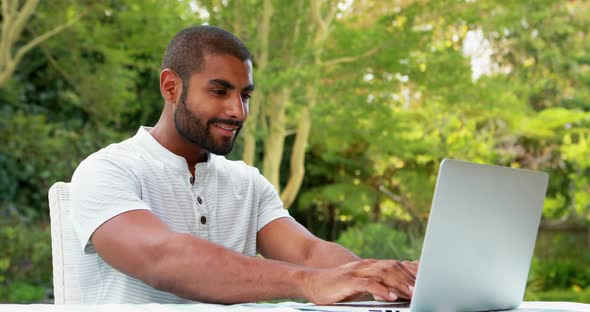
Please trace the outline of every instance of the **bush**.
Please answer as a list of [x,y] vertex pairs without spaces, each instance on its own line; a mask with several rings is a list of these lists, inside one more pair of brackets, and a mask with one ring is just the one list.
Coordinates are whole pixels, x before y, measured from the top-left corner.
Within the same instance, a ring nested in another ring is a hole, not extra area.
[[556,233],[540,233],[537,246],[530,270],[525,299],[531,301],[566,301],[590,303],[590,268],[587,264],[590,260],[590,251],[586,248],[587,240],[585,233],[560,232]]
[[2,253],[0,257],[0,302],[29,303],[49,300],[52,287],[52,263],[50,230],[48,224],[32,224],[13,218],[8,218],[0,221],[0,249]]
[[[577,248],[567,250],[567,254],[563,253],[556,254],[554,251],[541,257],[535,257],[532,263],[525,295],[525,301],[565,301],[590,303],[590,269],[587,265],[590,256],[590,252]],[[422,243],[422,239],[412,233],[393,229],[387,224],[369,224],[350,228],[341,234],[337,242],[346,247],[361,257],[366,258],[389,259],[418,259]]]
[[14,283],[7,285],[3,291],[7,295],[5,299],[3,297],[2,301],[6,301],[12,303],[35,303],[40,301],[44,301],[46,298],[47,291],[46,287],[32,285],[25,282],[14,282]]
[[529,276],[529,287],[533,290],[544,291],[554,289],[568,289],[572,287],[579,287],[584,288],[590,285],[590,269],[583,261],[571,259],[555,258],[544,260],[534,259],[531,268]]
[[422,240],[414,235],[395,230],[388,225],[380,223],[374,223],[350,228],[341,234],[337,242],[342,245],[348,248],[356,254],[363,258],[388,259],[414,260],[419,258]]
[[128,134],[113,130],[107,127],[99,128],[77,125],[66,127],[61,123],[51,123],[43,114],[33,114],[23,110],[15,111],[4,107],[0,112],[0,209],[9,207],[20,215],[34,221],[48,221],[48,209],[47,192],[53,183],[60,181],[68,181],[80,161],[90,154],[111,142],[119,141]]
[[548,300],[590,302],[590,268],[587,264],[590,260],[590,252],[586,247],[588,243],[588,235],[583,232],[540,232],[529,276],[526,296],[526,300]]
[[581,289],[577,287],[572,287],[572,289],[558,289],[538,292],[526,290],[525,299],[527,301],[564,301],[571,302],[590,303],[590,287],[585,289]]

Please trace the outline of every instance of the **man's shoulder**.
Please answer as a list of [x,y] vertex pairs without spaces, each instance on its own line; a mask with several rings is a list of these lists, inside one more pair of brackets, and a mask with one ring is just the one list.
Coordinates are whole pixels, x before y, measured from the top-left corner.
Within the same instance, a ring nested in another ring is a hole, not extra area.
[[260,174],[258,168],[247,164],[241,160],[230,160],[223,156],[219,155],[212,155],[214,163],[216,168],[221,169],[229,174],[233,176],[259,176]]
[[214,165],[218,183],[224,184],[225,183],[229,183],[235,187],[235,190],[239,195],[253,190],[257,193],[271,183],[261,174],[258,168],[247,164],[243,161],[239,160],[230,160],[225,158],[224,156],[215,155],[211,157]]
[[142,153],[140,153],[139,148],[132,137],[117,143],[113,143],[95,152],[82,161],[78,167],[90,166],[95,168],[106,165],[111,165],[119,167],[134,167],[141,163],[140,160]]

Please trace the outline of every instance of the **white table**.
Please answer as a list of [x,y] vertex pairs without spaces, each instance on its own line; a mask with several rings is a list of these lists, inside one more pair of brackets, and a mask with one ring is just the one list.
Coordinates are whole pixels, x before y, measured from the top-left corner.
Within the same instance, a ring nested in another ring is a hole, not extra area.
[[[115,305],[111,304],[105,305],[68,305],[34,304],[30,305],[0,304],[0,312],[110,312],[218,312],[251,312],[258,311],[281,312],[301,312],[300,308],[305,308],[306,311],[330,311],[330,307],[317,307],[317,309],[305,304],[289,302],[274,304],[255,304],[233,305],[198,304],[176,305],[148,304],[144,305],[135,305],[127,304]],[[542,312],[540,311],[553,312],[590,312],[590,304],[563,302],[524,302],[518,309],[510,311]],[[361,311],[356,308],[350,308],[349,311]]]

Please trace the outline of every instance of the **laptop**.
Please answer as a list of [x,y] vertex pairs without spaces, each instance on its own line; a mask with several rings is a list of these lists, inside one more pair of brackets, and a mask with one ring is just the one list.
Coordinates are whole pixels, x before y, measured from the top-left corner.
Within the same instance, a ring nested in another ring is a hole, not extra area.
[[481,311],[514,309],[522,303],[548,182],[548,173],[445,159],[440,166],[420,260],[420,266],[416,279],[414,294],[409,308],[401,303],[369,302],[351,302],[325,306],[306,306],[317,311],[368,311],[372,312],[433,311]]

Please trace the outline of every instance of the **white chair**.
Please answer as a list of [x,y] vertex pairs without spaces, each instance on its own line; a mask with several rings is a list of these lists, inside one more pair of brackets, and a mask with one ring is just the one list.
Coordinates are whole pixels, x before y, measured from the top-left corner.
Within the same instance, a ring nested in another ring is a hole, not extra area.
[[52,247],[53,269],[53,280],[55,304],[74,304],[81,303],[77,264],[76,261],[77,255],[82,253],[80,246],[69,218],[70,211],[70,187],[69,183],[57,182],[50,188],[48,196],[49,200]]

